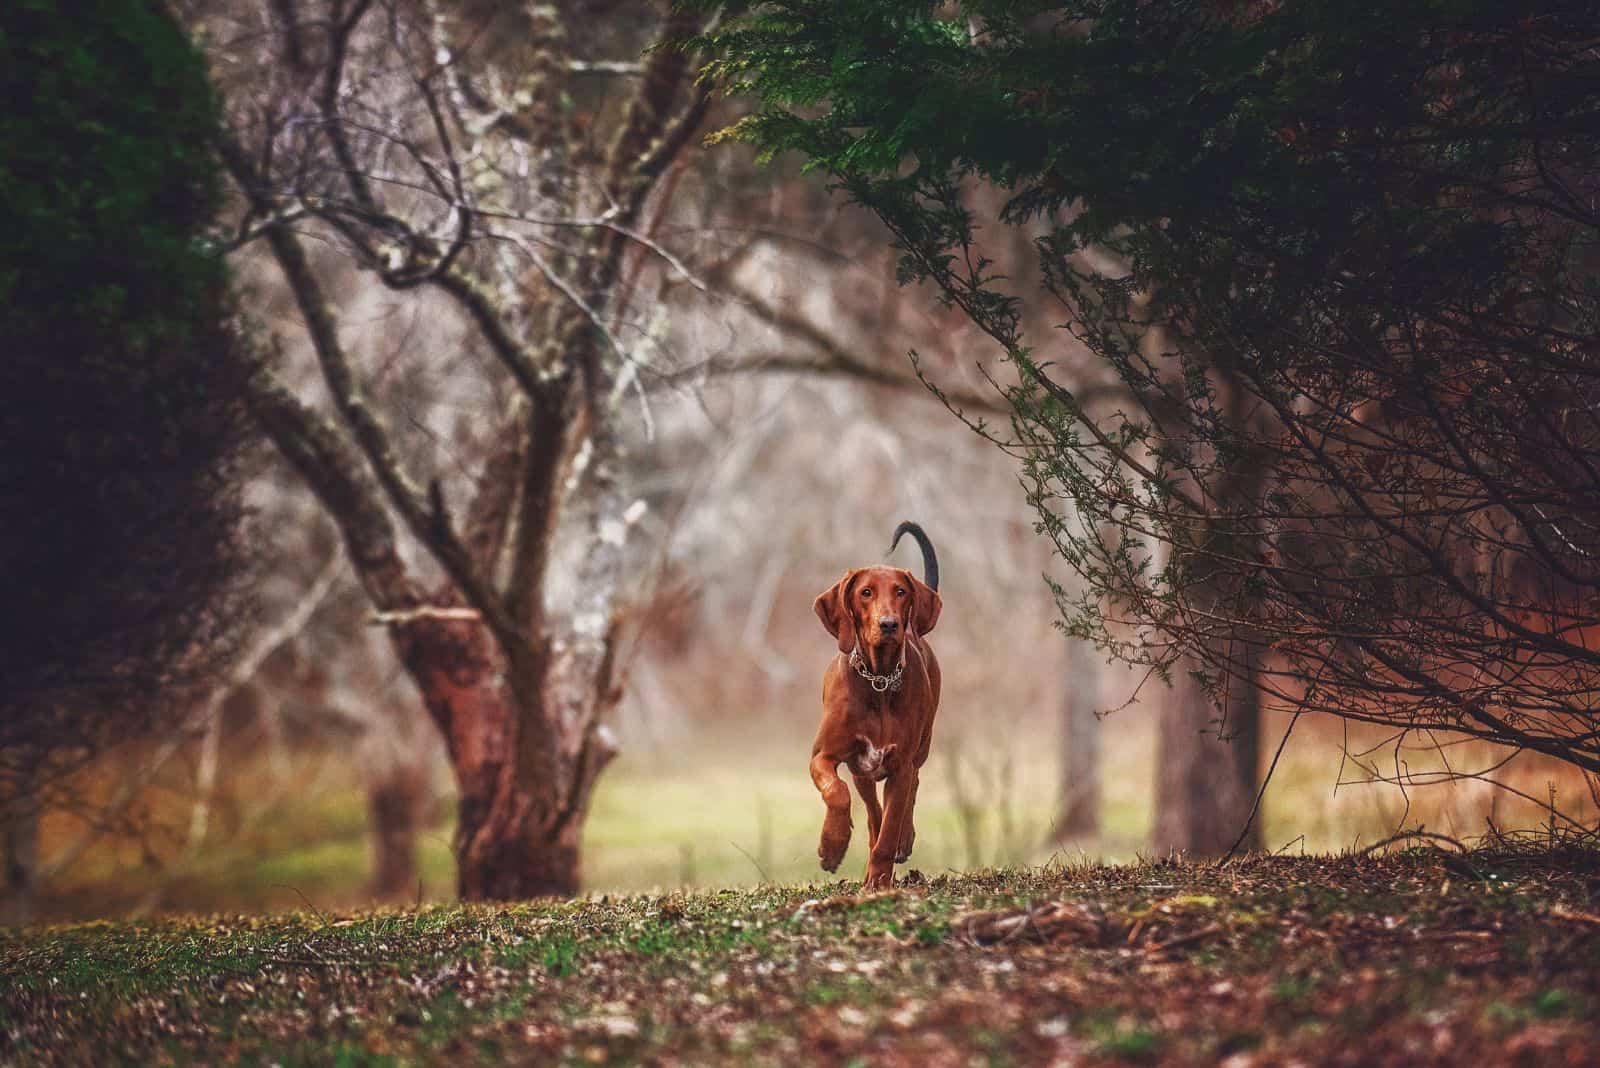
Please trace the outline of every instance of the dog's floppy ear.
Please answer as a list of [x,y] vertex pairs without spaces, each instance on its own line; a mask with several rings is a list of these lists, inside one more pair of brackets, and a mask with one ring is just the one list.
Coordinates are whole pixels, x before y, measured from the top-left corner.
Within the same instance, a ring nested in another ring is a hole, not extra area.
[[911,585],[912,593],[912,628],[916,633],[925,635],[933,630],[940,616],[942,609],[942,598],[936,590],[906,571],[906,576]]
[[818,596],[814,602],[814,611],[830,634],[837,638],[839,651],[847,653],[853,650],[857,641],[854,617],[848,599],[849,594],[858,570],[848,570],[838,582]]

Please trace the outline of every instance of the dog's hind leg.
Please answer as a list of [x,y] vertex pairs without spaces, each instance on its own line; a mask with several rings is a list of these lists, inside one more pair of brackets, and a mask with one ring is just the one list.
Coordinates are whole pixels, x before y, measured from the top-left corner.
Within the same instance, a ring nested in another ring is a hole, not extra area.
[[872,777],[860,774],[852,774],[857,791],[863,800],[866,808],[869,833],[869,848],[877,842],[882,821],[882,810],[879,801],[876,781]]
[[895,857],[896,863],[903,863],[910,859],[915,839],[914,811],[919,783],[919,769],[913,767],[907,770],[911,780],[908,791],[903,827]]

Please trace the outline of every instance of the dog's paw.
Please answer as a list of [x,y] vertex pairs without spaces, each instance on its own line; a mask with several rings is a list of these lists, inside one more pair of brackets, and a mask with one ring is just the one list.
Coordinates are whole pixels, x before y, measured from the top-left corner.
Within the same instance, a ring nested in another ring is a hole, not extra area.
[[888,871],[874,872],[870,868],[863,884],[863,891],[869,891],[885,890],[893,888],[894,882],[892,866]]
[[849,842],[849,837],[847,833],[844,837],[834,837],[824,836],[819,845],[818,854],[821,868],[830,873],[837,870],[847,850]]

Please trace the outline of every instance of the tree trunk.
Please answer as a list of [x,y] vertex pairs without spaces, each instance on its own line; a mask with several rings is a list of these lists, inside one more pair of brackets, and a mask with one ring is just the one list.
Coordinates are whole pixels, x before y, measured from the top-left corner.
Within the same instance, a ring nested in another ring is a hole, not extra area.
[[466,850],[458,850],[458,893],[463,900],[504,901],[550,896],[569,897],[579,892],[581,882],[579,840],[586,811],[577,813],[555,834],[546,833],[544,813],[529,805],[520,824],[507,824],[493,820],[469,825],[463,806],[463,819],[458,829],[458,840],[467,844]]
[[[1225,719],[1219,723],[1218,709],[1202,684],[1189,674],[1192,665],[1182,661],[1175,671],[1167,703],[1161,714],[1157,756],[1156,818],[1152,844],[1159,853],[1180,850],[1194,855],[1215,856],[1226,853],[1245,827],[1254,800],[1260,695],[1254,687],[1235,681],[1230,685]],[[1240,848],[1254,848],[1259,837],[1255,825]]]
[[[1258,851],[1263,845],[1261,812],[1251,814],[1261,782],[1260,753],[1261,691],[1252,683],[1234,680],[1230,685],[1227,701],[1228,712],[1225,732],[1228,738],[1234,761],[1233,771],[1238,788],[1244,795],[1244,817],[1234,835],[1245,832],[1238,845],[1239,851]],[[1250,668],[1253,678],[1257,659],[1250,655]],[[1244,819],[1251,820],[1247,831],[1244,826]]]
[[[394,628],[396,645],[431,714],[443,732],[460,793],[455,844],[459,896],[464,900],[514,900],[576,893],[580,885],[579,843],[595,781],[616,750],[590,707],[573,707],[585,701],[592,705],[612,699],[609,686],[563,687],[564,657],[531,656],[515,689],[498,650],[479,624],[436,620],[421,620]],[[519,747],[514,739],[535,737],[540,743]],[[529,754],[537,756],[537,767],[526,766]]]
[[[441,736],[459,789],[459,815],[455,844],[459,893],[465,899],[519,899],[578,889],[577,847],[594,782],[616,751],[600,719],[615,704],[613,603],[621,571],[621,548],[627,528],[609,464],[593,461],[607,490],[591,508],[596,543],[579,563],[577,588],[583,593],[569,629],[560,632],[544,615],[539,583],[524,599],[525,614],[514,613],[481,576],[494,573],[495,551],[475,561],[454,532],[441,496],[429,504],[407,503],[418,531],[442,539],[449,551],[442,554],[460,573],[438,588],[424,589],[410,575],[396,545],[394,528],[360,456],[273,378],[257,372],[253,409],[339,522],[353,568],[374,606],[387,615],[388,636]],[[551,500],[524,496],[522,524],[537,522],[543,532],[552,529]],[[535,573],[521,576],[530,584],[544,576]],[[323,307],[312,292],[305,305]]]
[[1059,806],[1054,837],[1057,842],[1094,837],[1100,833],[1101,808],[1100,803],[1101,779],[1100,723],[1095,713],[1099,674],[1093,647],[1086,641],[1069,638],[1067,646],[1066,683],[1061,705]]
[[30,922],[34,917],[37,890],[39,806],[33,796],[19,796],[6,800],[0,808],[0,857],[4,862],[4,896],[0,900],[0,923],[18,925]]
[[[1191,630],[1188,639],[1204,643],[1214,661],[1232,665],[1241,677],[1224,679],[1225,694],[1221,709],[1191,672],[1204,669],[1198,659],[1185,657],[1172,666],[1173,684],[1160,718],[1157,757],[1156,819],[1152,839],[1158,853],[1179,850],[1202,856],[1224,855],[1249,825],[1240,849],[1259,847],[1259,828],[1250,818],[1256,791],[1260,697],[1255,685],[1255,652],[1263,638],[1250,630],[1253,603],[1245,591],[1224,584],[1217,560],[1254,560],[1259,542],[1258,523],[1232,517],[1230,510],[1249,512],[1265,485],[1271,459],[1259,451],[1234,461],[1210,487],[1195,483],[1192,469],[1177,468],[1170,472],[1204,499],[1214,502],[1217,510],[1194,525],[1195,544],[1171,544],[1172,560],[1184,572],[1185,599],[1200,607],[1199,622],[1178,624]],[[1264,418],[1224,352],[1214,353],[1205,371],[1227,425],[1240,429]],[[1155,323],[1141,340],[1145,352],[1157,360],[1170,351],[1168,323]],[[1219,438],[1186,426],[1171,429],[1188,437],[1190,445],[1204,453],[1218,449]]]
[[419,885],[416,851],[417,836],[426,821],[431,798],[425,763],[400,759],[373,776],[368,785],[369,836],[372,858],[371,893],[379,899],[395,900],[409,898]]

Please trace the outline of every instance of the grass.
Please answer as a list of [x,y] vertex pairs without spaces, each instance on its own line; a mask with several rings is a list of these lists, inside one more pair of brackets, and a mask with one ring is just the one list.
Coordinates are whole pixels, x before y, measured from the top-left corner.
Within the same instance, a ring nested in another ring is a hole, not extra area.
[[[1220,867],[1171,861],[1120,866],[1064,865],[920,878],[890,893],[860,897],[847,882],[598,897],[562,902],[86,923],[0,932],[0,1062],[17,1063],[498,1064],[502,1063],[885,1064],[1212,1064],[1238,1054],[1268,1063],[1587,1063],[1600,1034],[1600,856],[1592,852],[1445,854],[1423,848],[1384,858],[1255,857]],[[1071,921],[1053,928],[1045,902]]]
[[[820,876],[814,856],[821,809],[803,765],[809,742],[799,728],[772,728],[736,735],[726,731],[655,753],[639,748],[626,752],[602,778],[585,831],[584,886],[598,893],[801,883]],[[1098,840],[1061,847],[1050,840],[1056,793],[1054,751],[1037,740],[1050,735],[1050,724],[1034,722],[1014,731],[979,733],[953,722],[926,769],[918,807],[917,863],[930,874],[1077,859],[1131,861],[1140,857],[1150,829],[1154,742],[1149,716],[1106,720],[1102,834]],[[157,907],[195,911],[347,908],[370,903],[364,891],[368,862],[365,801],[341,753],[301,757],[302,779],[286,790],[249,765],[227,767],[223,782],[241,798],[281,794],[276,806],[256,820],[232,819],[229,794],[217,805],[212,834],[192,865],[164,890]],[[1331,852],[1387,837],[1403,823],[1463,837],[1482,832],[1486,815],[1505,831],[1540,827],[1549,817],[1538,805],[1471,783],[1404,792],[1388,785],[1335,786],[1342,734],[1302,724],[1267,793],[1262,820],[1269,850]],[[124,914],[145,900],[160,874],[144,865],[146,842],[110,840],[95,849],[50,890],[46,919]],[[454,896],[448,806],[417,842],[421,901],[444,901]],[[1571,774],[1519,757],[1520,788],[1536,797],[1547,797],[1547,781],[1560,783],[1559,803],[1577,817],[1594,820],[1594,807]],[[857,833],[840,874],[857,874],[865,865],[864,821],[857,803]],[[46,823],[45,855],[79,831],[68,823]],[[169,823],[184,828],[188,811],[181,793],[168,791]],[[964,811],[951,773],[958,754],[966,799],[978,805]],[[1485,754],[1457,750],[1451,762],[1465,768]],[[1432,753],[1406,754],[1407,766],[1424,771]]]

